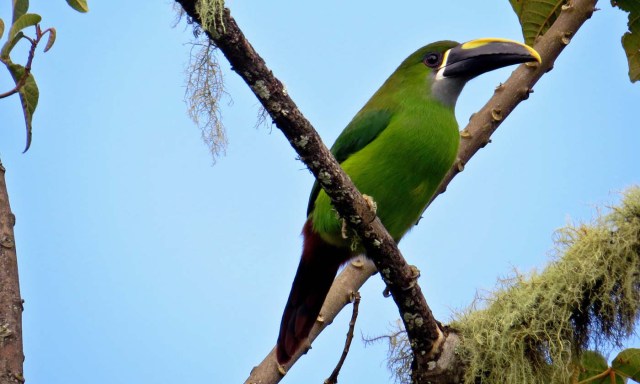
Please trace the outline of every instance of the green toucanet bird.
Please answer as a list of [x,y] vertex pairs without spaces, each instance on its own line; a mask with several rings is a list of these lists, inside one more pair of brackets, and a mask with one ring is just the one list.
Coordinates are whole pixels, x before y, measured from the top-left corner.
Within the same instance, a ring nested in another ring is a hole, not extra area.
[[[337,139],[331,151],[360,192],[371,197],[377,203],[377,215],[396,242],[416,223],[441,181],[456,159],[459,142],[459,132],[454,113],[455,103],[466,82],[482,73],[509,65],[541,60],[539,54],[532,48],[514,41],[499,39],[480,39],[461,44],[451,41],[440,41],[422,47],[405,59],[395,71],[357,114]],[[332,206],[329,198],[316,181],[310,196],[306,222],[303,228],[304,245],[300,262],[282,319],[277,345],[277,359],[280,364],[286,364],[306,340],[316,319],[340,265],[362,252],[351,248],[350,240],[342,237],[342,223]]]

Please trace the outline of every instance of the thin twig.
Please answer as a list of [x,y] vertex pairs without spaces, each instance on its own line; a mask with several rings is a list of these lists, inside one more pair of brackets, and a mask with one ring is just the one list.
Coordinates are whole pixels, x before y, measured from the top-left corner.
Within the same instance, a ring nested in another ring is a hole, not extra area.
[[606,370],[601,373],[598,374],[583,380],[579,382],[576,383],[579,384],[585,384],[593,382],[594,383],[599,379],[609,376],[613,376],[612,381],[610,382],[615,383],[615,371],[610,367],[609,366]]
[[44,33],[41,32],[39,24],[36,24],[36,38],[32,39],[26,36],[23,37],[28,40],[31,44],[26,65],[24,67],[24,72],[22,77],[16,82],[16,86],[12,89],[6,92],[0,94],[0,99],[5,98],[19,92],[21,88],[25,85],[28,78],[30,74],[31,70],[32,63],[35,55],[35,51]]
[[340,359],[338,363],[329,377],[324,382],[324,384],[338,384],[338,376],[341,369],[345,361],[349,351],[351,343],[353,339],[356,320],[358,315],[358,309],[361,297],[359,292],[355,292],[353,300],[353,310],[351,319],[349,323],[349,328],[346,339],[344,348]]

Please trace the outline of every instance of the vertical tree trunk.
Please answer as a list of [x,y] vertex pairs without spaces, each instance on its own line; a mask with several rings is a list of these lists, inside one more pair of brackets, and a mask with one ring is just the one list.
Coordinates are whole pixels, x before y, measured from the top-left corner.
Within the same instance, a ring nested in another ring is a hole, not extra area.
[[11,211],[5,179],[5,169],[0,161],[0,384],[17,383],[24,383],[23,370],[23,363],[24,359],[22,341],[22,300],[20,296],[17,260],[13,229],[15,222],[15,217]]

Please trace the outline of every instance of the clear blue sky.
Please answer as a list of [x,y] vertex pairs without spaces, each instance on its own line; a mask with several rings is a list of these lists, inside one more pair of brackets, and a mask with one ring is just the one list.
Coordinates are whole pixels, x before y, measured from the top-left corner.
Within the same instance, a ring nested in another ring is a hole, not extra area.
[[[232,105],[224,105],[223,116],[230,142],[227,153],[214,164],[197,128],[188,119],[184,102],[184,73],[190,49],[191,28],[183,22],[173,29],[172,1],[90,1],[90,14],[79,15],[61,1],[31,1],[32,10],[44,16],[43,26],[56,26],[59,38],[50,53],[38,55],[33,69],[42,93],[35,119],[32,149],[23,156],[24,130],[17,98],[1,100],[0,156],[6,168],[12,207],[17,219],[16,231],[22,292],[24,300],[25,375],[29,383],[238,383],[275,343],[281,313],[298,261],[307,197],[313,180],[278,129],[256,128],[257,100],[220,57]],[[626,26],[626,15],[604,2],[525,103],[500,127],[491,144],[479,153],[428,211],[424,220],[400,244],[405,256],[422,271],[421,284],[438,319],[447,322],[453,311],[468,306],[477,291],[493,288],[497,277],[543,267],[549,258],[554,230],[570,221],[590,220],[595,206],[617,201],[617,192],[640,181],[637,114],[640,84],[631,85],[619,39]],[[424,44],[441,39],[467,40],[487,36],[521,39],[519,25],[506,0],[497,2],[360,1],[348,2],[331,0],[316,3],[276,1],[228,2],[245,33],[328,144],[405,56]],[[349,314],[342,314],[284,382],[321,382],[332,370],[343,342]],[[365,286],[356,334],[379,335],[398,317],[394,304],[381,296],[383,285],[377,276]],[[387,383],[384,345],[366,348],[357,338],[340,380],[344,382]],[[463,125],[513,69],[509,68],[483,76],[467,86],[456,109],[459,122]],[[0,8],[1,18],[9,19],[9,1]],[[1,75],[0,89],[10,88],[10,79]]]

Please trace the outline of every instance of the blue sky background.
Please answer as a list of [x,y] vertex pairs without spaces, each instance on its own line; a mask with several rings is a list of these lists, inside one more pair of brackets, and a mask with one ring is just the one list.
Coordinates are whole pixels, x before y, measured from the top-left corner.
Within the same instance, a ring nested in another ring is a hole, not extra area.
[[[221,55],[227,89],[234,102],[224,106],[223,116],[231,144],[215,166],[197,128],[188,120],[184,98],[184,77],[192,29],[183,22],[174,28],[173,2],[90,1],[90,14],[78,14],[61,1],[32,1],[31,10],[44,16],[43,26],[56,26],[59,38],[49,54],[38,53],[33,69],[42,95],[34,119],[34,142],[28,154],[21,154],[25,138],[18,98],[1,99],[0,155],[5,167],[13,211],[17,218],[16,232],[22,293],[24,300],[25,375],[29,383],[209,383],[242,381],[275,343],[281,314],[298,261],[307,197],[313,180],[278,129],[255,128],[258,104]],[[602,10],[589,20],[527,101],[520,105],[495,134],[493,143],[477,154],[400,246],[406,257],[422,271],[420,282],[437,318],[446,322],[454,311],[469,305],[477,290],[492,289],[498,277],[545,266],[551,252],[553,231],[571,221],[589,221],[598,205],[618,201],[618,192],[640,181],[637,114],[640,86],[630,84],[620,38],[626,27],[626,15],[601,1]],[[380,1],[271,2],[228,2],[243,31],[329,145],[373,92],[407,55],[426,43],[441,39],[468,40],[486,36],[522,39],[518,23],[507,1],[492,2]],[[350,313],[343,313],[283,382],[323,382],[339,357]],[[356,334],[380,335],[399,317],[392,301],[382,298],[383,283],[375,276],[364,288]],[[388,383],[384,345],[365,348],[357,338],[339,381]],[[507,78],[513,67],[485,75],[469,84],[458,101],[457,116],[461,124],[490,97],[496,85]],[[0,18],[9,19],[10,2],[2,2]],[[1,75],[0,90],[11,88],[10,78]]]

